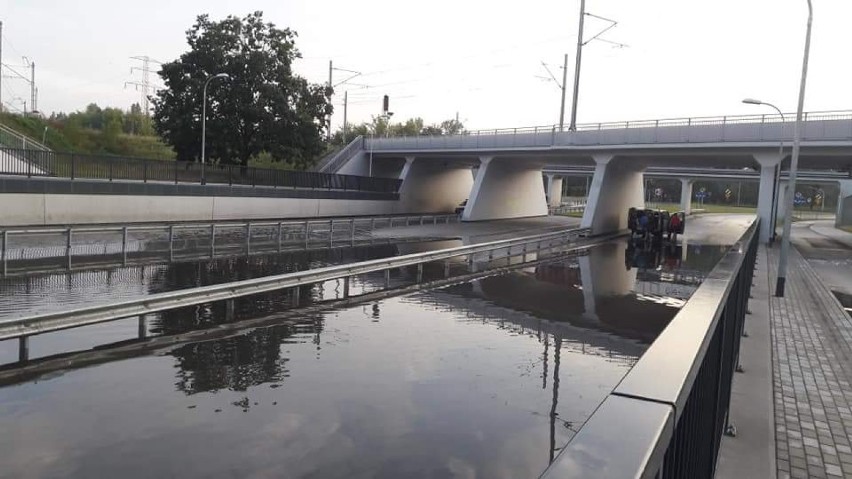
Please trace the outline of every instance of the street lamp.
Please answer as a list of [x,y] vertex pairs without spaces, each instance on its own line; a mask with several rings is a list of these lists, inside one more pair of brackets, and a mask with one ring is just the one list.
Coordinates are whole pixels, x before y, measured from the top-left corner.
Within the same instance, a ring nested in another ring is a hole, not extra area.
[[225,73],[220,73],[210,77],[206,80],[203,88],[202,127],[201,161],[201,184],[206,184],[205,171],[205,160],[206,138],[206,93],[208,85],[212,80],[219,78],[226,80],[230,79],[229,75]]
[[789,177],[789,183],[786,200],[785,219],[782,237],[782,247],[780,255],[775,295],[780,298],[784,296],[788,255],[790,246],[790,239],[793,205],[797,174],[797,169],[800,150],[801,130],[801,124],[806,84],[813,12],[811,0],[807,0],[808,6],[808,15],[805,44],[796,118],[794,128],[793,145]]
[[778,164],[775,168],[772,200],[771,209],[771,233],[769,239],[769,244],[772,245],[776,237],[777,221],[777,213],[781,167],[781,163],[784,157],[783,150],[784,146],[783,137],[783,126],[786,122],[786,118],[780,109],[774,104],[751,98],[742,99],[742,103],[756,105],[763,105],[768,106],[776,110],[782,119],[782,132],[779,149],[779,156],[780,160]]

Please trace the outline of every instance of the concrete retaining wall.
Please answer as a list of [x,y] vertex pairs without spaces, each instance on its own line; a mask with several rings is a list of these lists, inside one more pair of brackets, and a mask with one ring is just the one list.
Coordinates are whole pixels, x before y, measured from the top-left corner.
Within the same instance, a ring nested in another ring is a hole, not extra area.
[[0,226],[47,225],[108,223],[185,221],[207,221],[237,219],[246,219],[403,214],[401,203],[395,200],[365,200],[233,197],[151,196],[59,194],[25,194],[0,194]]

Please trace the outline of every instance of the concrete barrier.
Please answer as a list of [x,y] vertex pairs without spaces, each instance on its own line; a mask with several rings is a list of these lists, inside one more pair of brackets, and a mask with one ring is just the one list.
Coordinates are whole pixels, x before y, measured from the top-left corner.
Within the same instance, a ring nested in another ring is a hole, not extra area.
[[406,213],[398,200],[311,199],[297,198],[230,197],[104,195],[66,194],[11,193],[0,195],[0,226],[56,225],[75,224],[188,221],[210,221],[236,219],[295,218],[308,217],[401,214]]

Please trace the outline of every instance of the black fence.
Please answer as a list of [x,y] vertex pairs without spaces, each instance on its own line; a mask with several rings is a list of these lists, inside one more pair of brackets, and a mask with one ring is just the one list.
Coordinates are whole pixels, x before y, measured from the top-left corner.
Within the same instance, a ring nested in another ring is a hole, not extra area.
[[748,230],[721,260],[679,313],[581,428],[544,474],[544,478],[624,477],[661,478],[714,478],[722,434],[736,431],[729,422],[729,415],[732,381],[739,364],[740,340],[743,335],[748,301],[757,257],[759,221],[755,220]]
[[45,177],[115,181],[164,182],[178,184],[213,184],[234,186],[298,188],[360,191],[382,193],[397,193],[401,183],[400,179],[369,177],[274,169],[266,169],[233,165],[208,164],[203,167],[200,163],[99,155],[93,155],[23,149],[0,148],[0,174],[31,177]]

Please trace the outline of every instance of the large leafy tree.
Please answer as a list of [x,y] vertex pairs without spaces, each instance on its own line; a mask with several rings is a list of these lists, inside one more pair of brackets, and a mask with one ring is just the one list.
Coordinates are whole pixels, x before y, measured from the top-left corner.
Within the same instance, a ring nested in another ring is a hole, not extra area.
[[154,125],[159,134],[174,148],[179,160],[195,161],[200,158],[202,98],[203,83],[212,75],[224,72],[230,76],[230,81],[217,79],[210,82],[207,91],[207,138],[206,155],[209,160],[245,165],[261,152],[267,152],[274,160],[285,160],[299,167],[307,167],[324,148],[323,136],[332,108],[329,99],[332,90],[325,85],[312,84],[292,71],[292,62],[301,56],[293,43],[297,33],[263,21],[261,11],[242,18],[231,16],[219,22],[211,21],[207,15],[200,15],[186,35],[190,50],[174,61],[163,65],[160,74],[165,84],[154,99]]

